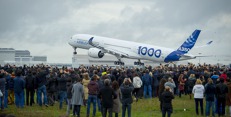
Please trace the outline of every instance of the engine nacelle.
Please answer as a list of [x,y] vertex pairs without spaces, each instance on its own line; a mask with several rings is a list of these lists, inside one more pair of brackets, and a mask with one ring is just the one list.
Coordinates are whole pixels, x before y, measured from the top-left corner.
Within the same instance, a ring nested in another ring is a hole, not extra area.
[[90,48],[88,51],[88,55],[93,58],[101,58],[105,55],[104,54],[100,49],[96,48]]

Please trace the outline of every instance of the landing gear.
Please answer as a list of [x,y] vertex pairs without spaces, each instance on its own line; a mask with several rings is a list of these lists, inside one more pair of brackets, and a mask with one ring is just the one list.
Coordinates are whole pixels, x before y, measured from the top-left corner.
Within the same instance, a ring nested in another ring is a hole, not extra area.
[[117,65],[124,65],[124,62],[119,61],[115,61],[114,64]]
[[78,48],[75,47],[73,48],[74,50],[73,54],[76,55],[77,53],[76,49]]
[[137,65],[144,66],[144,63],[141,62],[140,59],[136,62],[134,62],[134,65]]
[[119,61],[115,61],[114,64],[117,65],[124,65],[124,62],[121,61],[121,57],[120,56],[116,56],[118,60]]

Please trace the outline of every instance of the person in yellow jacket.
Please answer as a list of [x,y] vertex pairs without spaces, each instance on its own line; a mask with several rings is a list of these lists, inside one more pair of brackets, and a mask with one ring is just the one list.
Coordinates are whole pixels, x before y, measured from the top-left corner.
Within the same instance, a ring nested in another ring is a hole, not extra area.
[[15,97],[14,94],[14,83],[13,79],[15,78],[15,74],[14,71],[11,75],[11,80],[10,78],[9,84],[8,97],[8,103],[9,105],[14,104],[14,102],[15,98],[13,97]]
[[86,106],[86,103],[88,99],[88,85],[90,81],[90,78],[88,73],[84,73],[83,76],[82,85],[83,83],[84,91],[84,106]]

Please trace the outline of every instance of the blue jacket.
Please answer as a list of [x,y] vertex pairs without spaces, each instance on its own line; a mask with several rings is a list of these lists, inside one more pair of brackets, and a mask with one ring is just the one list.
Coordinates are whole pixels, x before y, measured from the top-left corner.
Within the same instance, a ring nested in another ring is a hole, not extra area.
[[8,90],[9,89],[9,85],[11,84],[9,84],[11,77],[9,74],[5,76],[6,80],[5,89]]
[[9,81],[9,90],[14,90],[14,78],[12,76]]
[[25,87],[25,82],[23,78],[22,77],[18,77],[18,76],[14,78],[14,91],[15,93],[19,93],[23,92],[23,91]]
[[145,73],[145,74],[142,78],[143,85],[151,85],[152,83],[152,77],[148,74],[150,73]]
[[1,74],[0,75],[1,75],[0,78],[0,90],[3,92],[5,92],[5,85],[6,81],[4,77],[3,76],[5,75]]

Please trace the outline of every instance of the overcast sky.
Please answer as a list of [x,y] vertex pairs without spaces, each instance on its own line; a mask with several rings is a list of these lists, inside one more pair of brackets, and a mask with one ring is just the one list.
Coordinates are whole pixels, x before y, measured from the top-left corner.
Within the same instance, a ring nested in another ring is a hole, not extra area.
[[[161,0],[157,1],[153,0],[126,0],[128,1],[120,0],[111,1],[107,0],[42,0],[0,0],[0,48],[12,48],[20,50],[29,50],[32,55],[46,55],[48,58],[48,62],[57,63],[71,63],[71,59],[73,51],[72,47],[68,43],[68,41],[72,35],[80,33],[91,34],[132,41],[147,43],[177,49],[195,29],[201,29],[202,31],[198,39],[197,46],[203,45],[209,41],[214,40],[211,46],[201,49],[194,49],[189,52],[193,54],[203,53],[200,55],[215,55],[220,57],[201,59],[202,60],[210,60],[231,63],[231,0],[175,0],[167,1]],[[88,52],[81,49],[77,49],[79,54],[85,54]]]

